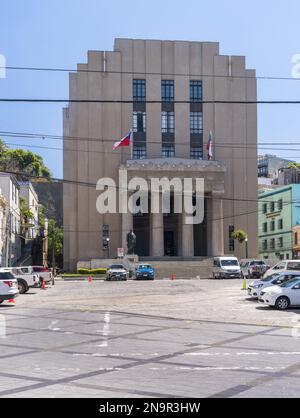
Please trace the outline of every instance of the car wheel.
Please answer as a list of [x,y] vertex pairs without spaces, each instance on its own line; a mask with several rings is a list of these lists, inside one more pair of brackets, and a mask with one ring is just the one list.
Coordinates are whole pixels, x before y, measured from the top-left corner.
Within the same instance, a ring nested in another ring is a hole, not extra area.
[[275,305],[276,309],[281,310],[285,310],[289,307],[290,303],[289,299],[287,297],[283,296],[280,296],[276,301]]
[[4,301],[5,300],[0,300],[0,304],[2,304]]
[[19,292],[20,294],[24,294],[28,291],[28,287],[26,286],[24,282],[20,281],[18,281],[18,286]]

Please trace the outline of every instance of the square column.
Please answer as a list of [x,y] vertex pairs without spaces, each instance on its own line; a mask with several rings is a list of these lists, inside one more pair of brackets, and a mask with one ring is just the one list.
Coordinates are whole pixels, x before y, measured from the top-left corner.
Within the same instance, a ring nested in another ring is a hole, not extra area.
[[194,225],[192,224],[187,224],[186,225],[185,220],[186,215],[184,211],[181,216],[182,221],[181,230],[181,237],[182,241],[181,245],[182,251],[182,256],[185,257],[193,257],[194,255]]
[[127,213],[123,213],[122,216],[122,247],[124,248],[125,252],[126,254],[127,252],[127,235],[131,228],[133,231],[133,214],[129,212]]
[[212,221],[211,222],[211,241],[212,245],[211,248],[212,256],[220,256],[224,255],[224,243],[223,220],[223,205],[222,196],[216,195],[212,195],[211,200],[211,205],[212,209],[211,214]]
[[155,257],[160,257],[164,256],[164,224],[163,213],[152,213],[151,216],[151,236],[152,240],[151,245],[151,255]]

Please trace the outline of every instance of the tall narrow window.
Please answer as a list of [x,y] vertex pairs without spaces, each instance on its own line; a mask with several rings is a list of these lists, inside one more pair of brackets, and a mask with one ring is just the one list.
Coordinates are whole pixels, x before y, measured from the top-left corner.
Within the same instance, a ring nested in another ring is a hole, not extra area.
[[133,131],[136,132],[146,132],[146,112],[138,111],[134,111],[133,114]]
[[162,145],[162,156],[165,158],[171,158],[175,156],[175,146],[172,144],[168,145]]
[[164,111],[162,113],[162,133],[174,133],[174,129],[175,125],[174,120],[174,112],[170,112]]
[[134,145],[133,148],[133,158],[134,160],[146,158],[146,145],[140,145],[138,146]]
[[173,102],[174,98],[174,80],[162,80],[161,87],[162,92],[161,90],[162,101],[165,102]]
[[201,147],[191,147],[190,150],[190,158],[193,159],[202,159],[203,157],[203,151]]
[[146,100],[146,80],[142,79],[134,79],[133,82],[133,101],[138,102],[145,102]]
[[235,247],[235,242],[232,236],[232,234],[234,231],[234,225],[229,225],[229,251],[232,252],[234,251]]
[[191,80],[190,83],[190,101],[193,102],[201,102],[202,100],[202,82],[198,80]]
[[190,133],[193,134],[199,134],[203,132],[203,117],[202,112],[190,112]]

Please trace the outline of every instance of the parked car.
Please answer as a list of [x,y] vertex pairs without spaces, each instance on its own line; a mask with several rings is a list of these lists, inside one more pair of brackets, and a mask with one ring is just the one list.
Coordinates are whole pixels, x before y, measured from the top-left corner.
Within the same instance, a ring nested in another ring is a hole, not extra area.
[[248,293],[250,297],[259,298],[261,293],[265,288],[276,285],[279,285],[288,281],[296,277],[300,277],[300,271],[296,272],[288,271],[284,271],[286,272],[279,272],[265,278],[262,278],[251,283],[248,287]]
[[274,306],[277,310],[285,310],[291,306],[300,306],[300,276],[292,279],[280,285],[272,286],[268,288],[261,292],[259,300],[265,303],[270,306]]
[[240,262],[242,275],[243,277],[252,278],[252,277],[259,278],[263,276],[266,271],[271,267],[264,262],[266,261],[255,259],[250,259],[248,260],[241,260]]
[[109,266],[107,271],[106,274],[106,279],[107,281],[116,280],[122,280],[126,281],[127,280],[129,276],[129,272],[128,271],[123,265],[119,264],[114,264],[110,266]]
[[150,264],[140,264],[136,269],[135,274],[135,278],[138,280],[146,279],[150,280],[154,280],[155,276],[155,272],[153,268]]
[[300,271],[300,260],[283,260],[274,265],[272,268],[268,269],[264,275],[264,277],[266,277],[273,274],[274,273],[281,271],[291,270],[296,271]]
[[51,269],[48,268],[43,266],[33,266],[31,267],[33,272],[39,274],[40,279],[40,283],[43,279],[45,283],[51,283],[53,286],[55,283],[55,279]]
[[19,295],[18,284],[17,279],[9,272],[0,272],[0,304],[4,302],[6,300],[14,299],[15,298]]
[[230,278],[241,278],[241,270],[239,262],[237,258],[235,257],[216,257],[214,258],[213,267],[213,278],[221,279]]
[[37,287],[39,286],[39,275],[37,274],[31,273],[27,273],[27,271],[25,267],[25,272],[23,267],[6,267],[4,268],[0,268],[0,272],[7,272],[12,274],[17,280],[19,292],[21,294],[27,293],[30,288]]

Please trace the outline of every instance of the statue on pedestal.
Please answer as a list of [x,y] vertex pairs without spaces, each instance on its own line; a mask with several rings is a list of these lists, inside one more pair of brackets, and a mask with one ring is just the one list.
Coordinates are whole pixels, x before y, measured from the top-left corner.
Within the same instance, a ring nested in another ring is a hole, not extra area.
[[136,239],[136,235],[134,233],[132,229],[130,229],[130,231],[127,235],[127,254],[131,254],[131,255],[135,254]]

